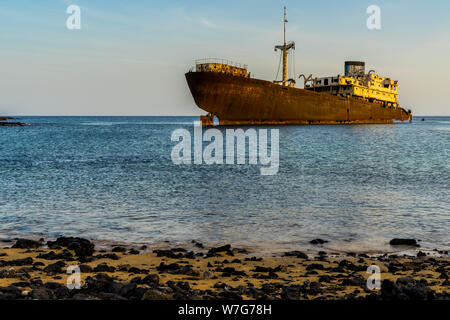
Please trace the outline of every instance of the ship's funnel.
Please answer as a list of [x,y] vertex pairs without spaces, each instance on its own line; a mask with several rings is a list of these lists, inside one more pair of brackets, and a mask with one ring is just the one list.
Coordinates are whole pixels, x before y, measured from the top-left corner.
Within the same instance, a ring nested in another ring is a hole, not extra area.
[[360,76],[365,74],[365,62],[357,61],[346,61],[345,64],[345,76]]

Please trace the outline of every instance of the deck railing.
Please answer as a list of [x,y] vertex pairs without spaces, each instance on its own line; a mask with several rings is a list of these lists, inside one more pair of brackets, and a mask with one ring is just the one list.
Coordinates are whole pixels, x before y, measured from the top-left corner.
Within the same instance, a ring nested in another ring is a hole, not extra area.
[[212,63],[227,65],[234,67],[243,69],[247,70],[247,65],[235,62],[230,60],[217,58],[207,58],[203,59],[199,59],[195,61],[195,64],[198,65]]

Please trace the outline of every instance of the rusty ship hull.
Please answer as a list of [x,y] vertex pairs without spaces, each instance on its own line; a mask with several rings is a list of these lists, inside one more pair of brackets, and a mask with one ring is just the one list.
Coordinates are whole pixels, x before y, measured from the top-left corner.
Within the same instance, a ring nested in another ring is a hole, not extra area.
[[239,77],[224,73],[204,72],[187,72],[185,76],[194,100],[198,107],[208,112],[210,116],[202,116],[203,125],[213,125],[213,116],[217,116],[220,125],[263,125],[292,124],[387,124],[396,121],[411,121],[411,113],[400,107],[386,106],[378,102],[370,102],[352,96],[342,97],[298,88],[279,85],[268,81],[246,77]]

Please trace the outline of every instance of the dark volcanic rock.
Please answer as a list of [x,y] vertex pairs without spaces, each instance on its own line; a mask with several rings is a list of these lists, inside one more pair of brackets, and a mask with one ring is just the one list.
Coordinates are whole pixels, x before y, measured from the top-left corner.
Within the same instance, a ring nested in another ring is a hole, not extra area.
[[44,286],[48,289],[54,290],[56,289],[67,288],[66,286],[60,283],[56,282],[46,282]]
[[13,244],[12,248],[29,249],[38,248],[42,246],[41,242],[27,239],[18,239],[14,245]]
[[262,285],[261,288],[262,291],[267,294],[274,294],[278,292],[279,288],[280,285],[278,284],[266,283]]
[[324,266],[322,264],[318,264],[314,263],[309,265],[306,267],[306,270],[324,270]]
[[222,246],[214,248],[215,247],[211,248],[208,252],[208,255],[213,255],[220,252],[230,252],[231,250],[231,245],[229,244]]
[[7,287],[0,287],[0,300],[14,300],[21,299],[22,297],[22,289],[18,288],[14,286],[9,286]]
[[93,243],[86,239],[75,237],[61,237],[54,241],[48,241],[47,244],[49,248],[58,247],[65,247],[70,250],[73,250],[78,257],[87,257],[91,256],[94,252],[94,247],[95,247]]
[[332,281],[332,277],[331,277],[327,275],[323,275],[321,276],[320,276],[318,281],[321,282],[330,283]]
[[262,286],[262,290],[258,289],[254,287],[249,287],[247,290],[246,294],[254,299],[260,300],[267,299],[266,292],[264,290],[265,288],[268,292],[267,293],[272,292],[272,289],[267,286],[269,284],[265,284]]
[[4,121],[6,122],[0,121],[0,127],[19,126],[26,126],[26,124],[21,122],[10,122]]
[[416,283],[415,279],[414,279],[411,277],[401,277],[397,279],[396,284],[399,285],[405,285],[412,284],[414,285]]
[[108,253],[104,254],[97,255],[93,258],[100,259],[104,259],[119,260],[119,257],[114,253]]
[[307,254],[304,253],[300,251],[288,251],[290,252],[286,252],[285,251],[284,256],[294,256],[298,258],[304,259],[308,259],[308,258]]
[[322,293],[322,288],[321,290],[322,285],[318,282],[312,282],[309,284],[309,288],[307,292],[310,295],[317,295],[321,293]]
[[282,291],[280,295],[282,300],[297,300],[301,297],[305,295],[308,289],[306,285],[289,285],[291,286],[286,286],[282,288]]
[[115,283],[113,278],[103,273],[99,273],[92,277],[87,277],[85,281],[87,290],[89,292],[111,292],[115,289],[116,289],[120,290],[121,286],[116,283]]
[[148,272],[149,271],[145,269],[141,269],[136,267],[130,267],[127,271],[127,272],[135,274],[147,274]]
[[62,261],[56,261],[58,262],[49,265],[43,269],[44,271],[44,272],[56,274],[60,273],[64,273],[64,272],[63,268],[67,265]]
[[328,242],[327,240],[319,239],[313,239],[315,240],[311,240],[310,243],[311,244],[315,245],[319,244],[323,244]]
[[249,258],[245,258],[244,261],[260,262],[264,259],[262,258],[253,257]]
[[21,288],[29,287],[31,285],[27,282],[23,281],[19,282],[16,282],[12,284],[13,286]]
[[180,259],[184,258],[191,259],[195,259],[195,253],[192,251],[187,252],[185,249],[181,248],[173,248],[175,249],[161,250],[153,250],[153,253],[157,253],[157,257],[166,257],[174,259]]
[[417,254],[417,257],[425,257],[426,255],[427,254],[421,251],[420,250]]
[[388,271],[391,273],[395,274],[397,272],[401,270],[402,266],[401,264],[391,263],[389,263],[387,267],[388,267]]
[[192,291],[188,282],[179,281],[175,283],[174,281],[169,281],[165,284],[173,291],[173,295],[176,300],[196,300],[198,299]]
[[359,277],[354,277],[356,278],[351,278],[343,279],[342,281],[342,285],[347,286],[362,286],[366,285],[366,281],[363,278]]
[[115,247],[110,251],[115,252],[122,253],[126,252],[126,248],[122,247]]
[[93,272],[113,272],[117,269],[116,268],[112,266],[109,266],[105,263],[100,263],[102,264],[98,264],[93,270]]
[[328,271],[335,273],[344,273],[346,272],[344,268],[342,266],[339,266],[332,268]]
[[435,298],[436,293],[428,287],[426,283],[421,281],[421,282],[414,284],[415,281],[407,280],[403,279],[396,284],[390,280],[386,279],[382,281],[381,292],[381,298],[387,300],[431,300]]
[[415,239],[401,239],[395,238],[390,241],[390,245],[394,245],[395,246],[400,245],[409,246],[420,247],[420,246]]
[[127,284],[123,284],[115,281],[115,278],[109,276],[103,273],[99,273],[92,277],[87,277],[85,281],[85,285],[82,292],[103,299],[113,300],[120,299],[116,296],[120,296],[129,300],[140,300],[144,294],[146,290],[145,288],[138,288],[136,282],[134,281]]
[[220,297],[225,299],[228,300],[232,300],[236,301],[243,300],[241,295],[238,293],[230,290],[226,288],[223,288],[225,289],[221,292],[219,294]]
[[61,253],[57,254],[53,251],[51,251],[47,253],[42,253],[37,256],[37,258],[48,260],[65,260],[70,261],[74,260],[73,257],[72,253],[66,250],[65,250]]
[[33,260],[31,257],[27,257],[27,258],[11,260],[9,261],[0,261],[0,266],[18,266],[31,265],[33,264]]
[[33,298],[31,299],[40,300],[49,300],[56,299],[56,297],[52,291],[52,290],[45,288],[36,288],[31,291],[30,296]]
[[269,274],[264,274],[258,273],[253,276],[254,278],[259,279],[278,279],[279,277],[276,273],[272,272],[267,273]]
[[255,269],[251,270],[254,272],[276,272],[285,271],[285,267],[279,266],[275,268],[259,266],[256,266]]
[[85,273],[91,273],[92,271],[92,267],[88,265],[84,264],[80,265],[79,264],[80,272]]
[[192,251],[188,251],[190,252],[186,252],[183,257],[183,258],[188,259],[195,259],[195,253]]
[[179,271],[181,268],[180,264],[174,263],[166,265],[164,262],[161,262],[159,266],[156,269],[161,272],[175,271]]
[[204,248],[204,245],[201,243],[194,240],[191,242],[193,243],[195,247],[202,249]]
[[165,250],[161,250],[157,249],[158,250],[152,250],[154,251],[152,252],[157,254],[157,257],[166,257],[174,259],[178,259],[182,258],[184,254],[180,252],[177,253],[177,251],[172,249]]
[[16,276],[16,271],[12,268],[10,269],[6,269],[0,270],[0,279],[7,278],[15,278]]
[[308,271],[304,274],[308,276],[309,275],[318,275],[318,272],[313,270],[309,270],[311,271]]
[[359,266],[352,263],[347,260],[343,260],[339,262],[339,266],[343,268],[345,268],[352,271],[365,271],[367,270],[367,266],[363,265],[359,265]]
[[162,262],[156,269],[161,272],[164,272],[172,274],[181,274],[193,276],[197,277],[200,275],[198,271],[193,270],[191,265],[186,265],[182,267],[177,263],[174,263],[167,265]]
[[163,292],[159,290],[153,289],[149,289],[151,290],[146,291],[142,299],[145,300],[172,300],[173,298],[171,295],[165,292]]
[[120,289],[119,294],[120,296],[128,298],[132,295],[133,295],[134,291],[137,287],[137,284],[135,283],[130,283],[125,285]]
[[141,280],[141,284],[146,284],[150,286],[150,287],[157,288],[159,284],[160,280],[159,276],[156,274],[151,274],[145,277]]
[[214,271],[221,272],[223,277],[240,276],[246,276],[246,272],[237,270],[233,267],[227,267],[225,268],[215,268],[217,269]]
[[433,300],[435,296],[435,292],[429,288],[427,284],[421,283],[417,283],[419,284],[413,285],[401,286],[401,292],[405,294],[409,299],[414,300]]

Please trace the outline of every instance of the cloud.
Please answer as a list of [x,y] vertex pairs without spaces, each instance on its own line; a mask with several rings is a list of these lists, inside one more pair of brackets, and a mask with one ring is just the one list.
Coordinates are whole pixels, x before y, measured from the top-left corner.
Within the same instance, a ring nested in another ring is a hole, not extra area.
[[214,23],[208,19],[204,18],[200,18],[200,23],[206,27],[216,29],[219,27]]

